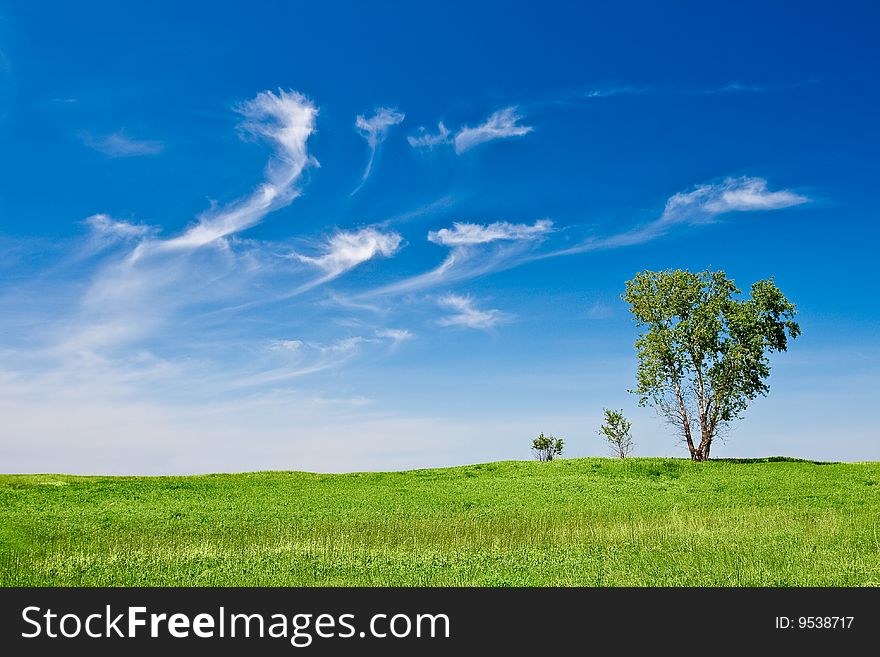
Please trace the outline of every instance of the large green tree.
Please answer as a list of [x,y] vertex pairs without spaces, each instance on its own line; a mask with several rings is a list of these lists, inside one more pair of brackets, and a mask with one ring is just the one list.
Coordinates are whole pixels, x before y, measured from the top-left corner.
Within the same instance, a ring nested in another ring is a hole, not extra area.
[[766,381],[770,371],[768,353],[787,350],[788,339],[798,336],[801,328],[794,320],[796,309],[770,279],[753,283],[749,298],[739,298],[741,292],[722,270],[695,273],[679,270],[641,272],[627,283],[623,299],[629,303],[638,326],[644,329],[635,343],[638,354],[637,386],[633,392],[638,393],[640,405],[652,405],[679,431],[694,461],[708,460],[713,441],[720,431],[741,414],[754,398],[770,391]]

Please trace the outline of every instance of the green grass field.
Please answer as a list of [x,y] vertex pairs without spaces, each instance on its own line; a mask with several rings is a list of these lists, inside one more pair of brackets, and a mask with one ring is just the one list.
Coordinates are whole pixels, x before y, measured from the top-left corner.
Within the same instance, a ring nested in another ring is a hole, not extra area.
[[880,586],[880,463],[830,464],[785,460],[717,461],[701,464],[669,459],[568,459],[551,462],[505,462],[435,470],[337,475],[279,472],[183,477],[87,477],[56,475],[0,475],[0,583],[7,586],[52,585],[138,585],[309,586],[313,585],[624,586]]

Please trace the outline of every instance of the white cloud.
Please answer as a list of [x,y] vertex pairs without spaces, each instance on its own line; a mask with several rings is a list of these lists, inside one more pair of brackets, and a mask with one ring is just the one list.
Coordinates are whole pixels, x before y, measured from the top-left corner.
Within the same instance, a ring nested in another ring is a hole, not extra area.
[[324,271],[328,277],[335,277],[377,256],[391,257],[399,250],[402,240],[401,236],[395,232],[384,233],[372,227],[368,227],[357,231],[340,231],[331,236],[324,245],[322,255],[313,257],[300,255],[294,256],[299,260],[314,266]]
[[[254,257],[254,261],[250,266],[254,271],[248,271],[242,263],[242,281],[229,280],[231,286],[239,285],[252,276],[259,276],[264,268],[273,273],[272,259],[288,262],[296,261],[310,268],[319,270],[319,274],[283,293],[269,294],[229,307],[229,311],[239,311],[253,306],[275,303],[301,295],[323,284],[330,282],[361,264],[377,257],[393,257],[401,247],[404,239],[394,231],[383,232],[374,226],[352,231],[338,231],[318,246],[318,255],[305,255],[298,253],[279,254],[268,251],[265,246],[260,245],[241,255],[231,252],[226,255],[234,262]],[[331,295],[330,299],[335,305],[381,313],[381,309],[355,302],[350,299]],[[282,267],[281,271],[290,272],[289,267]]]
[[453,143],[456,154],[460,154],[480,144],[498,139],[522,136],[533,131],[532,127],[518,124],[522,117],[516,107],[512,106],[497,111],[490,115],[484,123],[475,127],[462,126],[454,135],[441,120],[438,124],[438,129],[436,133],[431,133],[421,126],[417,135],[411,135],[406,138],[412,148],[432,149],[436,146]]
[[333,291],[329,291],[325,299],[319,302],[320,305],[327,307],[336,307],[359,311],[364,311],[375,314],[384,313],[387,309],[379,306],[356,301],[348,297]]
[[428,133],[424,127],[420,127],[418,136],[409,135],[407,138],[408,143],[414,148],[424,148],[431,149],[438,145],[450,143],[452,141],[450,137],[451,134],[442,121],[438,123],[438,132],[435,134]]
[[455,312],[451,315],[440,319],[437,323],[442,326],[458,326],[476,329],[488,329],[498,324],[510,320],[509,316],[496,309],[480,310],[475,307],[473,298],[469,296],[463,296],[452,294],[447,294],[438,300],[439,305]]
[[114,158],[160,154],[164,149],[164,143],[160,141],[136,139],[128,136],[123,129],[113,133],[105,135],[94,135],[90,133],[83,133],[79,136],[85,145],[109,157]]
[[441,210],[445,210],[455,205],[455,198],[451,195],[445,195],[416,208],[399,213],[386,218],[381,221],[374,224],[381,227],[409,222],[417,218],[434,215]]
[[382,142],[386,138],[388,129],[393,126],[401,123],[405,118],[405,114],[394,109],[385,107],[381,107],[377,109],[372,117],[368,118],[362,115],[357,115],[355,125],[357,129],[367,141],[368,145],[373,149],[377,148]]
[[429,232],[428,240],[434,243],[451,247],[451,251],[444,261],[434,269],[372,291],[362,295],[368,297],[409,292],[510,268],[522,261],[524,254],[541,241],[544,236],[552,230],[552,220],[539,220],[532,225],[501,222],[484,225],[458,222],[453,224],[453,228]]
[[301,349],[304,344],[301,340],[275,340],[269,344],[269,349],[276,351],[295,351]]
[[810,199],[789,190],[770,191],[766,179],[744,176],[727,178],[720,182],[699,185],[689,191],[676,193],[668,199],[660,217],[642,226],[603,238],[593,238],[573,247],[540,256],[547,257],[641,244],[663,236],[675,225],[696,225],[710,223],[722,215],[734,212],[765,211],[775,210],[807,203]]
[[377,333],[376,337],[366,337],[358,335],[341,338],[328,343],[308,342],[297,339],[284,339],[272,341],[266,345],[266,350],[274,356],[273,360],[252,363],[248,370],[243,370],[230,377],[227,386],[233,388],[258,388],[269,385],[276,385],[286,381],[337,369],[357,357],[363,349],[382,344],[386,340],[391,340],[395,344],[399,341],[389,336],[381,336]]
[[244,118],[242,127],[253,135],[265,138],[273,143],[276,150],[266,169],[266,180],[249,196],[203,216],[181,236],[160,242],[156,246],[162,249],[191,248],[201,247],[256,225],[269,213],[287,205],[301,193],[295,185],[306,166],[315,162],[308,154],[306,147],[307,140],[314,130],[317,108],[306,97],[296,92],[280,90],[277,94],[266,91],[237,108]]
[[688,192],[677,193],[668,199],[662,216],[659,221],[666,223],[699,223],[713,220],[716,216],[731,212],[774,210],[802,204],[808,202],[809,198],[787,190],[768,191],[766,179],[752,177],[728,178],[718,184],[703,184]]
[[455,151],[460,154],[480,144],[497,139],[523,136],[533,131],[532,127],[517,124],[521,118],[516,107],[507,107],[494,113],[482,124],[472,128],[466,126],[459,130],[454,139]]
[[311,345],[324,353],[339,354],[349,354],[355,351],[361,345],[365,343],[375,342],[375,340],[361,336],[352,336],[335,341],[328,345]]
[[143,224],[135,224],[121,220],[117,220],[106,214],[100,213],[87,217],[84,221],[90,228],[94,234],[102,238],[123,240],[143,238],[158,231],[156,227]]
[[526,240],[538,238],[551,231],[553,222],[547,219],[536,221],[534,225],[520,224],[513,224],[506,222],[496,222],[487,225],[459,222],[454,222],[452,229],[444,228],[437,231],[430,231],[428,235],[429,241],[449,246],[476,244],[481,244],[499,240]]
[[[334,234],[315,255],[282,255],[265,243],[225,239],[262,220],[268,212],[279,209],[299,195],[298,180],[311,159],[305,145],[312,132],[317,112],[313,104],[297,92],[265,92],[240,107],[246,131],[270,140],[276,148],[266,168],[266,181],[252,195],[200,218],[197,224],[177,237],[163,240],[145,234],[129,253],[105,260],[96,272],[75,313],[59,328],[59,348],[69,353],[105,351],[161,335],[172,320],[189,311],[187,322],[200,321],[218,331],[218,321],[255,305],[276,303],[312,289],[377,256],[391,256],[399,249],[403,239],[397,233],[371,228]],[[133,236],[142,229],[99,215],[88,222],[93,229]],[[286,294],[273,294],[285,281],[287,275],[301,278]],[[303,373],[325,368],[321,364],[302,367]]]
[[[245,299],[245,305],[253,302],[253,284],[272,265],[265,247],[243,243],[232,246],[225,238],[260,222],[267,213],[283,207],[299,195],[297,183],[304,169],[311,160],[306,149],[307,138],[312,134],[317,111],[312,103],[296,92],[266,91],[237,108],[243,118],[242,128],[250,134],[267,139],[276,147],[265,169],[265,180],[253,194],[202,216],[196,224],[177,237],[159,240],[150,234],[141,235],[136,245],[124,255],[116,254],[100,263],[75,312],[57,325],[58,349],[70,353],[109,350],[160,334],[168,321],[187,308],[215,312],[236,307],[225,305],[232,301]],[[133,238],[141,228],[113,220],[106,215],[95,215],[87,222],[98,237],[93,248],[106,246],[112,233]]]
[[268,344],[268,350],[277,355],[278,359],[272,366],[253,373],[235,376],[233,385],[238,388],[257,387],[281,382],[338,368],[354,359],[365,349],[389,343],[394,346],[413,337],[409,331],[401,329],[382,329],[375,331],[375,337],[367,337],[356,335],[338,339],[329,343],[306,342],[296,339],[277,340]]
[[377,337],[390,339],[394,344],[409,340],[413,338],[413,334],[409,330],[401,329],[388,328],[386,329],[380,329],[375,332]]
[[468,277],[471,270],[465,267],[471,260],[469,254],[463,251],[453,250],[441,264],[434,269],[379,288],[366,293],[360,296],[367,298],[411,292],[432,287],[441,284]]
[[380,144],[386,139],[388,131],[391,127],[404,121],[406,115],[389,107],[381,107],[376,109],[373,115],[368,118],[362,115],[356,117],[355,127],[367,142],[370,152],[367,164],[359,185],[352,193],[356,193],[363,185],[371,174],[372,168],[377,150]]
[[[176,312],[189,308],[208,307],[239,295],[247,286],[248,276],[236,271],[239,261],[233,253],[210,249],[168,253],[149,253],[150,257],[135,259],[114,253],[99,263],[89,285],[78,300],[78,309],[69,317],[57,318],[58,348],[69,353],[104,352],[155,335]],[[135,251],[146,242],[141,242]]]

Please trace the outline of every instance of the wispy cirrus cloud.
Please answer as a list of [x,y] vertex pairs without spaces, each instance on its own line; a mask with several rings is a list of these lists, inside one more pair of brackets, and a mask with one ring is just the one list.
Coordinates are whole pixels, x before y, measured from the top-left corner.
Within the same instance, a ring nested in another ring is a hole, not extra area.
[[395,109],[387,107],[381,107],[376,109],[373,115],[369,118],[363,115],[356,116],[355,127],[367,142],[369,149],[369,158],[360,182],[356,188],[351,192],[351,196],[359,191],[370,176],[378,148],[386,138],[390,128],[403,122],[405,118],[405,114]]
[[665,235],[675,226],[704,224],[714,222],[718,217],[729,213],[776,210],[808,203],[810,198],[789,190],[770,190],[764,178],[743,176],[726,178],[720,182],[701,184],[688,191],[676,193],[667,200],[663,212],[656,220],[635,228],[605,237],[591,238],[576,246],[546,254],[538,257],[548,257],[645,243]]
[[645,96],[649,95],[684,96],[747,93],[763,93],[773,90],[769,87],[755,84],[732,82],[732,83],[715,86],[698,88],[680,87],[656,87],[627,85],[611,86],[598,86],[573,94],[588,99],[596,99],[609,98],[617,96]]
[[122,240],[141,239],[159,232],[157,227],[144,224],[138,224],[116,219],[107,214],[99,213],[88,217],[83,221],[97,237],[113,240]]
[[450,293],[439,298],[438,303],[441,307],[451,310],[452,314],[438,320],[438,324],[442,326],[453,326],[477,329],[488,329],[504,322],[510,321],[511,317],[497,309],[480,310],[475,305],[475,300],[470,296],[463,296]]
[[326,240],[321,247],[321,255],[309,256],[294,253],[295,258],[301,262],[312,265],[325,273],[317,282],[326,282],[377,256],[390,257],[397,253],[402,243],[402,237],[394,231],[384,232],[372,227],[369,227],[354,231],[338,231]]
[[545,219],[537,221],[533,225],[521,224],[512,224],[508,222],[496,222],[486,225],[461,222],[454,222],[452,229],[446,228],[429,232],[428,240],[435,243],[450,246],[455,246],[487,243],[500,240],[528,240],[544,235],[552,230],[553,222]]
[[512,106],[495,112],[483,123],[474,127],[462,127],[454,137],[455,152],[460,154],[480,144],[495,140],[523,136],[533,131],[532,127],[518,124],[522,117],[516,107]]
[[410,292],[490,273],[514,266],[549,233],[553,230],[552,220],[538,220],[533,225],[498,222],[485,225],[462,222],[455,222],[452,228],[428,232],[428,241],[451,248],[450,252],[441,264],[432,270],[377,289],[361,295],[367,297]]
[[450,143],[453,139],[450,132],[441,120],[438,124],[438,129],[436,133],[429,133],[424,127],[420,127],[417,135],[411,135],[406,138],[411,147],[416,148],[421,148],[432,149],[437,146]]
[[652,222],[603,237],[591,237],[572,247],[541,252],[536,249],[554,230],[552,221],[545,219],[530,225],[501,222],[486,224],[454,222],[452,227],[428,232],[428,241],[451,248],[446,258],[435,268],[363,294],[367,297],[407,293],[511,268],[528,261],[640,244],[662,237],[677,226],[710,223],[727,213],[776,210],[809,202],[809,198],[790,190],[771,190],[764,178],[743,176],[727,178],[719,182],[701,184],[687,191],[676,193],[667,200],[662,214]]
[[159,154],[164,150],[165,144],[161,141],[155,140],[137,139],[128,135],[124,129],[112,133],[100,135],[87,132],[80,133],[80,139],[86,146],[111,158],[120,158]]
[[277,94],[266,91],[239,106],[238,111],[244,118],[242,128],[252,135],[267,139],[276,149],[266,168],[266,179],[251,195],[201,216],[196,224],[179,236],[151,245],[163,250],[198,248],[256,225],[269,213],[287,205],[301,194],[296,184],[308,164],[318,164],[307,152],[307,140],[312,135],[318,110],[312,102],[303,95],[296,92],[279,90]]
[[281,382],[338,368],[357,356],[364,348],[392,347],[412,336],[408,331],[400,329],[376,330],[372,336],[354,335],[338,339],[328,343],[313,342],[297,339],[286,339],[269,341],[265,348],[272,356],[273,366],[254,373],[236,377],[232,385],[237,388],[262,386]]
[[769,191],[767,181],[762,178],[744,176],[736,178],[728,178],[719,183],[699,185],[690,191],[675,194],[667,200],[661,221],[672,223],[690,222],[690,223],[711,221],[719,215],[734,212],[780,209],[809,202],[809,198],[788,190]]
[[261,265],[254,265],[255,248],[232,249],[227,238],[260,222],[268,213],[285,206],[299,195],[298,181],[304,169],[312,160],[305,145],[313,130],[317,111],[313,103],[299,93],[280,90],[263,92],[236,108],[243,118],[241,126],[245,133],[268,140],[274,148],[265,170],[265,179],[251,195],[200,216],[195,224],[176,237],[160,239],[151,231],[100,214],[86,220],[92,231],[106,242],[113,236],[120,249],[100,262],[81,298],[76,312],[57,328],[62,336],[56,346],[59,352],[80,354],[112,349],[156,335],[171,318],[187,309],[216,306],[241,298],[261,273]]
[[531,104],[533,106],[569,104],[584,100],[598,100],[617,97],[634,96],[652,97],[656,96],[679,97],[747,94],[761,94],[779,92],[796,89],[819,82],[819,78],[809,78],[801,81],[772,83],[761,83],[736,81],[705,86],[668,85],[652,86],[629,84],[601,84],[588,87],[558,92]]
[[451,195],[445,195],[441,197],[417,207],[388,217],[381,221],[373,224],[377,226],[384,227],[391,225],[404,223],[427,216],[433,215],[439,211],[448,209],[456,204],[455,198]]
[[413,339],[413,333],[406,329],[386,328],[376,330],[375,335],[380,338],[386,338],[391,340],[395,344]]
[[519,124],[523,117],[517,106],[510,106],[492,113],[483,123],[473,127],[463,126],[453,135],[447,128],[442,121],[438,123],[438,130],[435,134],[428,132],[424,127],[420,127],[418,135],[410,135],[407,139],[412,148],[431,149],[442,144],[452,144],[456,153],[460,155],[478,145],[499,139],[503,139],[523,136],[533,131],[533,127]]
[[267,346],[268,349],[274,351],[287,352],[299,350],[304,346],[304,342],[300,340],[290,339],[282,339],[280,340],[272,340]]
[[371,336],[353,335],[327,343],[313,342],[297,339],[274,340],[267,344],[266,348],[279,362],[273,367],[257,374],[240,378],[234,385],[244,387],[263,385],[300,377],[338,368],[357,356],[365,349],[392,348],[413,337],[411,332],[405,329],[387,328],[375,330]]

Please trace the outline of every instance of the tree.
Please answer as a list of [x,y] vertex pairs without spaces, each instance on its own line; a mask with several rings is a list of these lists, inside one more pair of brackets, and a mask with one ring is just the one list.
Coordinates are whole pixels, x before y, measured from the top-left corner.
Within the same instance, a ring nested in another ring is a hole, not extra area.
[[[707,461],[715,436],[733,420],[739,417],[753,399],[770,391],[766,381],[770,371],[768,353],[787,350],[788,338],[795,339],[800,333],[800,327],[794,320],[796,309],[770,279],[753,283],[749,299],[736,299],[742,293],[722,271],[692,272],[679,270],[643,271],[627,283],[623,299],[629,303],[638,326],[646,328],[636,341],[638,361],[636,392],[641,406],[649,404],[678,429],[694,461]],[[700,443],[694,444],[698,430]]]
[[532,451],[535,457],[540,461],[552,461],[554,457],[559,455],[563,452],[564,440],[561,438],[556,438],[552,436],[544,436],[543,431],[539,436],[532,441]]
[[631,423],[625,419],[622,411],[617,411],[608,409],[604,409],[605,422],[600,428],[599,432],[608,442],[617,456],[622,459],[627,457],[633,450],[634,444],[632,436],[630,432],[631,427]]

